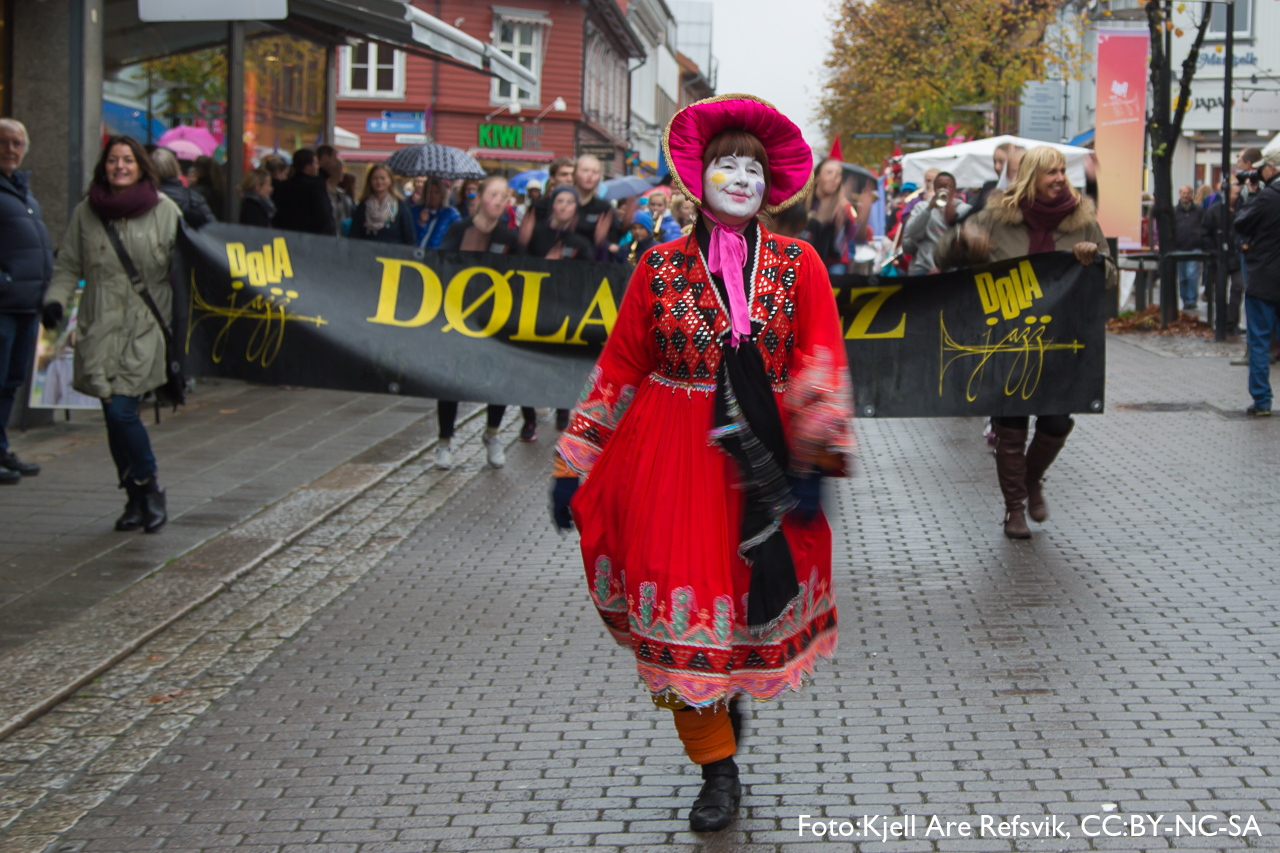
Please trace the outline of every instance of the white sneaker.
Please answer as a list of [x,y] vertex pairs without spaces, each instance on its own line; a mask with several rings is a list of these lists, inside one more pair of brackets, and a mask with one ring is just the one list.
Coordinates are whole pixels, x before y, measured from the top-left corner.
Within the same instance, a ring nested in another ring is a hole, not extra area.
[[439,441],[435,450],[435,468],[442,470],[450,470],[453,466],[453,462],[451,444],[447,441]]
[[494,468],[502,468],[505,464],[505,456],[504,449],[499,438],[496,436],[492,438],[484,438],[483,441],[487,449],[487,454],[488,464]]

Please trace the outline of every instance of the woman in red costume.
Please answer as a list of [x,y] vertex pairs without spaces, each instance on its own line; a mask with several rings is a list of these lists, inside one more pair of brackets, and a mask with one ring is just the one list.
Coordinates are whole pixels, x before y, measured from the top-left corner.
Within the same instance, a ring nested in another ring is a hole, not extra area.
[[700,214],[691,234],[652,248],[639,259],[614,327],[559,443],[553,502],[556,524],[579,529],[590,595],[613,636],[633,651],[641,677],[658,706],[672,710],[678,734],[705,781],[689,817],[694,831],[721,830],[731,822],[742,796],[735,755],[740,725],[736,696],[769,699],[800,684],[836,646],[836,612],[831,580],[831,534],[817,499],[820,476],[844,473],[853,442],[848,374],[835,302],[824,266],[809,244],[772,234],[755,217],[761,207],[772,213],[802,200],[811,188],[812,154],[799,129],[771,105],[749,95],[726,95],[692,104],[674,116],[662,143],[676,189],[695,200]]

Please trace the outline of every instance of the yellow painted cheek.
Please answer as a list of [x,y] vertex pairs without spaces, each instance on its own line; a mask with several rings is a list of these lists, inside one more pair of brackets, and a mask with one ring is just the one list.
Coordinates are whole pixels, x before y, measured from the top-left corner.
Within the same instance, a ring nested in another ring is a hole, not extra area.
[[711,177],[712,182],[718,186],[726,182],[726,177],[723,173],[716,171],[718,172],[713,173]]

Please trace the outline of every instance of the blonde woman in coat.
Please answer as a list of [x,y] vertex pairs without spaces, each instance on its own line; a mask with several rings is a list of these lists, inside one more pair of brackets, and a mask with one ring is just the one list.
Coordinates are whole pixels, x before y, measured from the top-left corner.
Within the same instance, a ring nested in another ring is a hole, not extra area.
[[[1076,191],[1067,181],[1065,156],[1054,148],[1039,145],[1023,154],[1017,177],[1007,193],[989,200],[983,210],[943,236],[934,260],[940,269],[998,261],[1057,250],[1072,252],[1082,265],[1092,265],[1099,254],[1104,255],[1108,287],[1115,286],[1118,271],[1106,252],[1105,236],[1097,222],[1094,203]],[[1004,531],[1008,538],[1023,539],[1032,536],[1025,519],[1027,515],[1039,523],[1047,520],[1049,512],[1042,490],[1042,478],[1064,445],[1074,423],[1068,413],[1037,415],[1034,438],[1027,447],[1029,417],[993,417],[996,438],[997,471],[1006,507]]]
[[165,495],[157,480],[157,466],[147,431],[138,413],[141,397],[166,382],[164,334],[143,298],[134,289],[120,259],[109,240],[104,222],[111,223],[167,324],[171,322],[172,292],[169,280],[170,262],[182,214],[177,205],[158,191],[158,182],[146,150],[130,136],[110,138],[98,162],[87,197],[75,208],[59,252],[43,310],[44,326],[56,327],[81,278],[85,283],[79,305],[74,359],[73,388],[102,401],[110,451],[117,469],[120,485],[128,494],[127,507],[116,523],[116,530],[156,532],[167,522]]

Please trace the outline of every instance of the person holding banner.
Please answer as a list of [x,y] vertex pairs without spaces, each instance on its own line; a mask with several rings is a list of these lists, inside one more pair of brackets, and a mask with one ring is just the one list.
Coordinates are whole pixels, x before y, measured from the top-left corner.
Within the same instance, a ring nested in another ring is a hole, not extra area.
[[[1072,252],[1082,265],[1092,265],[1101,252],[1105,262],[1108,287],[1116,286],[1118,271],[1105,250],[1105,238],[1097,221],[1093,202],[1076,191],[1067,181],[1065,155],[1050,146],[1038,146],[1026,151],[1019,161],[1017,175],[1007,192],[943,237],[934,259],[941,270],[1059,250]],[[1042,487],[1042,478],[1063,447],[1074,423],[1068,412],[1037,415],[1035,435],[1028,448],[1029,417],[994,417],[997,474],[1005,502],[1004,534],[1011,539],[1027,539],[1032,535],[1025,516],[1043,523],[1049,514]]]
[[144,394],[166,384],[166,332],[159,322],[170,323],[173,294],[168,274],[182,216],[179,206],[158,191],[158,182],[149,157],[139,142],[128,136],[110,137],[96,165],[87,197],[74,209],[55,262],[52,281],[42,309],[45,328],[56,328],[81,279],[85,281],[77,316],[73,388],[102,401],[110,452],[117,469],[119,485],[129,495],[125,510],[115,524],[116,530],[155,533],[167,522],[166,498],[157,480],[157,463],[138,407]]
[[842,332],[825,265],[810,244],[775,235],[758,222],[759,210],[774,213],[804,198],[811,187],[811,151],[799,128],[770,104],[749,95],[724,95],[688,105],[671,120],[662,144],[675,187],[702,207],[692,233],[644,252],[627,288],[614,328],[558,444],[552,518],[560,528],[578,527],[590,595],[613,638],[633,651],[641,678],[657,706],[672,712],[677,734],[705,781],[688,817],[693,831],[717,831],[730,825],[743,795],[736,764],[742,721],[738,700],[744,694],[763,701],[800,686],[836,645],[836,612],[831,580],[831,534],[817,497],[821,474],[843,474],[854,445],[851,398]]
[[[475,214],[455,222],[446,232],[439,247],[441,251],[466,251],[499,254],[519,254],[515,233],[502,225],[507,199],[507,181],[505,177],[492,175],[480,182],[477,189],[478,205]],[[437,401],[439,433],[435,456],[435,467],[445,471],[452,467],[452,438],[455,432],[458,401]],[[507,406],[500,404],[488,404],[487,425],[483,439],[489,465],[497,469],[505,466],[505,452],[497,436]],[[522,411],[525,421],[520,436],[523,441],[536,441],[536,410],[526,406]]]

